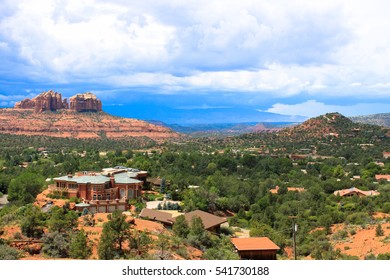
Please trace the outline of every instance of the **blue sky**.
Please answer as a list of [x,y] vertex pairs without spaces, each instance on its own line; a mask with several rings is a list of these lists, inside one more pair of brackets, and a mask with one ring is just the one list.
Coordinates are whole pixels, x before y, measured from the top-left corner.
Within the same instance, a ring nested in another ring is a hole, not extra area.
[[329,0],[325,1],[307,0],[240,0],[195,0],[179,1],[154,0],[133,1],[117,0],[106,1],[96,0],[0,0],[0,106],[11,107],[16,101],[50,89],[60,92],[66,97],[82,92],[91,91],[101,99],[107,111],[140,118],[168,120],[171,113],[179,118],[180,112],[210,112],[214,110],[230,112],[246,111],[287,115],[311,116],[338,111],[348,116],[390,112],[390,16],[390,2],[386,0]]

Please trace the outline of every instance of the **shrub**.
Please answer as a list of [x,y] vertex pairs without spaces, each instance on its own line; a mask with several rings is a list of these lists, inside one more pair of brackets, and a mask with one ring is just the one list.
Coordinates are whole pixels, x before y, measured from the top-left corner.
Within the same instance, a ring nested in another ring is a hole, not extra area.
[[21,256],[21,255],[19,251],[13,248],[3,244],[4,245],[0,245],[0,260],[18,260]]
[[376,235],[377,237],[385,235],[384,234],[384,232],[380,224],[378,224],[378,226],[376,228]]
[[365,260],[376,260],[376,256],[375,255],[371,253],[371,254],[365,256]]
[[66,234],[58,232],[52,232],[43,237],[44,244],[42,248],[43,252],[51,257],[58,258],[66,258],[69,256],[70,238]]
[[334,239],[332,240],[342,240],[348,237],[348,235],[347,231],[343,230],[340,230],[338,231],[334,234],[332,238]]
[[386,253],[382,254],[378,254],[377,259],[378,260],[390,260],[390,253]]
[[370,217],[367,213],[361,212],[357,212],[352,214],[348,216],[347,215],[346,222],[352,224],[364,225],[370,222]]

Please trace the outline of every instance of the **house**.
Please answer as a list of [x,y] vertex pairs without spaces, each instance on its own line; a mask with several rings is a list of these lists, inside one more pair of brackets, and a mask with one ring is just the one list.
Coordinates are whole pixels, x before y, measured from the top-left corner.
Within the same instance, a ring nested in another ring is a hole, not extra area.
[[390,181],[390,175],[375,175],[375,179],[378,181],[381,180],[385,180]]
[[334,195],[338,195],[342,197],[347,197],[356,195],[360,197],[373,196],[375,196],[381,194],[377,191],[373,190],[367,191],[363,191],[357,188],[353,187],[353,188],[338,190],[334,192]]
[[139,216],[142,218],[150,220],[159,222],[165,225],[166,226],[171,226],[173,225],[175,220],[172,215],[171,213],[167,213],[162,211],[145,208],[141,211],[141,212]]
[[70,174],[65,176],[54,178],[54,184],[49,186],[49,190],[53,193],[58,192],[71,198],[74,197],[81,198],[85,204],[89,204],[88,209],[92,212],[112,212],[116,210],[127,210],[128,202],[129,199],[137,199],[141,196],[141,192],[144,181],[144,177],[146,181],[147,172],[134,169],[124,168],[119,168],[118,167],[103,169],[102,173],[90,172],[79,172],[74,176]]
[[254,260],[276,260],[276,254],[280,247],[279,247],[267,237],[252,237],[248,238],[231,238],[231,241],[241,259]]
[[[306,190],[303,188],[289,187],[288,186],[287,191],[298,192],[303,192]],[[280,188],[281,187],[277,186],[273,189],[270,189],[270,192],[273,194],[277,194]]]
[[225,223],[227,221],[226,219],[200,210],[197,210],[183,214],[186,220],[189,224],[191,224],[193,217],[197,216],[201,219],[205,229],[211,232],[215,233],[219,233],[221,224]]

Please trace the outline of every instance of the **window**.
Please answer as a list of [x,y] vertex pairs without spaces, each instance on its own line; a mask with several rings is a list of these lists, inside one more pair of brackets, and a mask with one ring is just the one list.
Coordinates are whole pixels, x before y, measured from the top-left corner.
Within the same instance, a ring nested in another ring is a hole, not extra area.
[[110,194],[107,194],[106,197],[107,200],[110,200],[111,198]]
[[102,195],[99,194],[98,196],[98,200],[102,200]]
[[124,189],[120,189],[120,198],[123,198],[125,195],[125,190]]
[[93,200],[96,200],[96,195],[94,193],[93,198]]

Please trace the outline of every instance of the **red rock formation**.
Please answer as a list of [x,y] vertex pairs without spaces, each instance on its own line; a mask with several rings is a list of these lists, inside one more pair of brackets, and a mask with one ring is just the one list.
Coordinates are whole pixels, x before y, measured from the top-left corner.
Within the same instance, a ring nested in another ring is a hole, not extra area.
[[70,104],[69,108],[74,111],[80,112],[87,111],[102,111],[102,104],[100,100],[96,98],[97,97],[93,94],[88,92],[87,93],[81,94],[77,94],[74,96],[70,98]]
[[162,142],[168,139],[180,137],[180,135],[165,127],[151,124],[140,120],[117,117],[101,112],[97,112],[94,114],[85,114],[70,110],[61,110],[56,113],[49,111],[44,114],[36,114],[33,110],[15,109],[0,109],[0,134],[29,135],[49,136],[54,137],[86,139],[90,138],[127,139],[130,137],[147,137],[156,141]]
[[16,103],[15,104],[14,108],[17,109],[34,109],[35,107],[35,102],[33,100],[26,98],[28,99],[25,99]]
[[66,100],[62,101],[62,95],[59,93],[49,90],[51,91],[43,92],[37,96],[32,99],[25,99],[21,101],[16,103],[14,107],[17,109],[34,109],[35,112],[52,111],[63,109],[68,107]]

